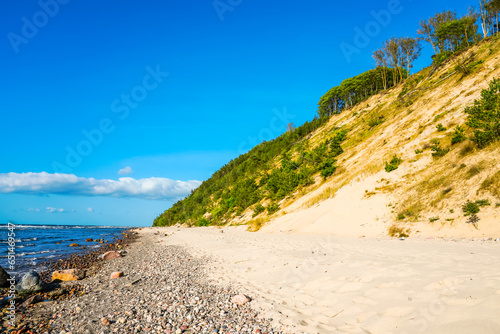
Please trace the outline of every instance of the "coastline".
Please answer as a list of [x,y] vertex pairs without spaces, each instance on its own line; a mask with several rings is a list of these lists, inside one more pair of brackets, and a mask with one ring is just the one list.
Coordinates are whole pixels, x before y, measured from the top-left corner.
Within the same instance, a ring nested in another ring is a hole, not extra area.
[[[29,333],[29,329],[25,326],[28,322],[19,321],[20,318],[26,319],[26,311],[30,308],[22,305],[26,300],[34,296],[38,295],[43,297],[45,301],[52,300],[60,300],[72,298],[82,291],[76,283],[77,281],[64,282],[52,281],[52,273],[56,271],[70,269],[79,269],[85,271],[85,277],[93,277],[99,270],[102,265],[102,261],[98,257],[108,251],[112,251],[122,249],[134,242],[137,237],[132,228],[129,229],[124,229],[119,237],[114,238],[116,241],[99,243],[97,248],[90,249],[88,248],[39,263],[36,268],[44,268],[38,272],[45,285],[44,291],[37,293],[21,294],[17,292],[14,294],[16,318],[16,329],[11,328],[4,317],[1,325],[5,332],[14,333]],[[7,300],[9,293],[9,289],[1,289],[0,296],[1,303],[3,310],[8,305]]]
[[[133,333],[140,331],[155,333],[362,333],[367,331],[374,333],[495,333],[500,324],[496,316],[500,310],[500,269],[496,266],[499,243],[494,241],[482,242],[461,240],[365,238],[352,238],[289,234],[252,233],[244,231],[244,227],[206,228],[151,227],[132,230],[140,235],[138,241],[128,246],[126,257],[104,262],[94,276],[67,285],[76,292],[72,298],[38,303],[28,309],[26,316],[35,326],[50,325],[34,333]],[[244,306],[236,306],[230,299],[238,294],[248,295],[253,300]],[[124,277],[111,279],[110,274],[122,270]]]
[[[35,304],[27,309],[25,314],[30,323],[25,323],[25,332],[44,333],[106,333],[110,332],[127,333],[144,332],[158,333],[289,333],[277,330],[271,326],[270,320],[256,313],[246,299],[241,306],[233,301],[233,297],[238,296],[238,291],[233,290],[230,284],[223,284],[207,279],[212,268],[210,258],[194,256],[183,247],[168,244],[166,233],[141,233],[150,229],[137,229],[130,232],[139,232],[140,237],[136,242],[128,245],[124,257],[102,262],[100,267],[93,276],[77,281],[64,283],[66,289],[77,292],[67,299],[45,301]],[[115,272],[123,272],[123,276],[114,279],[110,276]]]

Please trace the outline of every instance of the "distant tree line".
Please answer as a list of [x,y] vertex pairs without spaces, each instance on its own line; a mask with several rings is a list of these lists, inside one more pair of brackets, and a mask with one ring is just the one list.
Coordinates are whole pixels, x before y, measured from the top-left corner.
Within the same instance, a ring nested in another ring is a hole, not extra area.
[[[321,97],[318,103],[318,114],[322,117],[338,114],[351,107],[382,91],[392,88],[409,76],[416,60],[420,57],[422,49],[422,41],[429,43],[434,51],[434,64],[438,65],[455,53],[470,47],[482,39],[498,33],[499,29],[500,9],[500,0],[480,0],[479,12],[471,6],[465,16],[459,17],[455,11],[445,11],[438,13],[426,20],[420,22],[420,27],[417,31],[417,37],[393,37],[388,40],[378,49],[374,51],[372,56],[375,61],[376,67],[355,77],[344,80],[339,86],[334,87]],[[479,32],[478,22],[482,30],[482,36]]]

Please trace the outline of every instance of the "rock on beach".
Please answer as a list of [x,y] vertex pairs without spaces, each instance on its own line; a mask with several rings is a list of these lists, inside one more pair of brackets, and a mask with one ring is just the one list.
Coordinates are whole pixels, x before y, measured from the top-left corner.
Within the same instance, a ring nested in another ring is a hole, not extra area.
[[18,292],[23,293],[38,292],[43,290],[45,285],[39,274],[35,271],[29,271],[28,273],[23,276],[20,282],[17,286],[16,288]]
[[123,277],[124,275],[124,273],[120,271],[121,272],[113,272],[110,276],[111,279],[120,278],[118,277]]
[[85,277],[85,273],[83,270],[77,269],[69,269],[65,270],[61,270],[55,271],[52,274],[52,280],[69,281],[74,281],[83,279]]
[[232,297],[231,302],[237,305],[244,305],[251,301],[251,297],[250,299],[248,296],[241,294],[240,294]]
[[39,295],[34,295],[26,300],[22,305],[24,307],[26,307],[40,302],[44,301],[44,300],[43,296]]
[[107,252],[102,255],[102,259],[104,260],[108,260],[115,259],[122,257],[123,256],[119,253],[115,251],[110,251],[108,252]]
[[10,279],[10,275],[1,267],[0,268],[0,286],[1,288],[5,288],[10,286],[8,279]]

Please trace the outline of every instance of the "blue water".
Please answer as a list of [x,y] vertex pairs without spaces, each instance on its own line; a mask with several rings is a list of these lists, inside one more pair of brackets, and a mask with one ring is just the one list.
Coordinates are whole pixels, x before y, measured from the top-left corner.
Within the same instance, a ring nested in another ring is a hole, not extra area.
[[[62,258],[74,253],[89,251],[100,246],[100,242],[86,242],[85,240],[89,238],[96,239],[103,239],[109,242],[120,237],[121,233],[128,227],[57,225],[14,225],[15,241],[15,263],[13,271],[8,263],[9,248],[8,241],[10,231],[7,225],[0,225],[0,265],[10,274],[18,277],[30,270],[35,270],[39,271],[44,268],[39,265],[47,260]],[[81,247],[69,247],[73,243],[77,243]]]

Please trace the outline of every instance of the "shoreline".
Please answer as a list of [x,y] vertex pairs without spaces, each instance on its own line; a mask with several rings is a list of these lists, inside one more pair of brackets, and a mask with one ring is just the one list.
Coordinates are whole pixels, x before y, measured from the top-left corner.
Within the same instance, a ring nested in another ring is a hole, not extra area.
[[[143,228],[130,231],[139,233],[139,239],[127,247],[127,252],[124,257],[105,261],[95,275],[79,281],[67,283],[69,289],[78,291],[70,299],[47,301],[35,304],[27,310],[26,317],[31,320],[30,329],[35,333],[106,333],[110,332],[133,333],[140,331],[155,333],[282,333],[271,326],[270,320],[258,315],[252,308],[252,302],[244,301],[244,305],[238,306],[232,299],[240,294],[228,284],[220,284],[208,278],[212,261],[207,257],[198,257],[187,251],[184,247],[168,244],[164,239],[168,238],[162,232],[152,235],[142,233]],[[120,270],[124,276],[112,279],[109,275]]]
[[[148,227],[131,230],[139,234],[138,241],[128,246],[126,257],[104,262],[94,276],[67,285],[75,291],[73,298],[34,304],[25,315],[36,324],[50,325],[50,332],[45,328],[34,333],[132,333],[143,331],[150,333],[320,333],[444,333],[463,334],[473,332],[494,333],[500,322],[496,316],[500,310],[500,268],[496,265],[499,243],[494,241],[447,240],[410,238],[403,241],[391,238],[356,238],[285,234],[250,233],[239,227],[209,228]],[[236,306],[230,299],[238,294],[249,296],[252,300],[244,306]],[[123,271],[124,277],[110,279],[111,272]]]
[[[39,295],[43,297],[45,301],[58,299],[71,298],[80,291],[75,283],[80,281],[58,282],[54,282],[51,277],[53,272],[58,270],[75,269],[79,269],[85,271],[85,278],[94,276],[100,269],[102,262],[98,257],[107,251],[111,251],[126,247],[134,242],[137,237],[133,228],[123,230],[120,235],[115,237],[115,241],[100,244],[96,249],[83,249],[80,251],[62,256],[56,259],[52,259],[37,264],[37,268],[43,268],[38,273],[46,287],[43,292],[24,294],[16,291],[14,299],[16,302],[16,318],[17,326],[19,326],[19,317],[24,318],[29,307],[21,304],[33,296]],[[6,299],[9,294],[9,289],[1,289],[0,297],[2,308],[6,307],[7,303]],[[13,329],[7,325],[4,318],[1,325],[6,332],[13,332]],[[27,328],[23,330],[25,326],[18,327],[14,332],[21,330],[21,333],[28,332]],[[75,285],[75,289],[66,289]],[[19,283],[22,276],[17,279]]]

